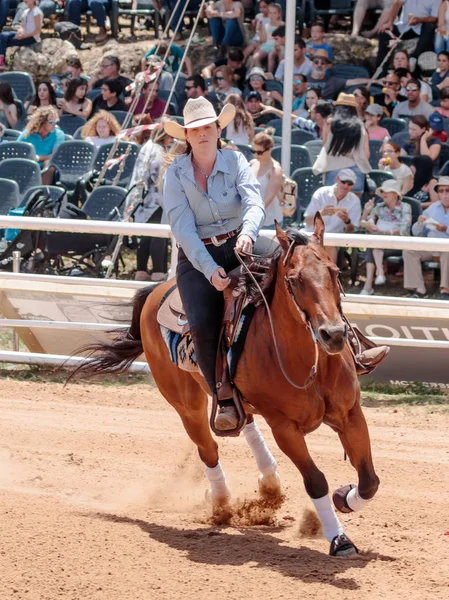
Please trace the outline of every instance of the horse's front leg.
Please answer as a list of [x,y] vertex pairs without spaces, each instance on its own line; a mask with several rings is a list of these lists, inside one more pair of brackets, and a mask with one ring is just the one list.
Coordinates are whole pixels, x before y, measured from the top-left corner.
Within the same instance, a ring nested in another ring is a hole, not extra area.
[[247,420],[247,424],[243,430],[244,436],[256,461],[260,473],[259,480],[259,491],[262,496],[271,497],[281,495],[281,488],[280,479],[277,470],[278,466],[276,461],[266,444],[264,439],[252,415],[248,415]]
[[375,472],[372,457],[370,439],[366,421],[358,401],[349,412],[342,427],[337,428],[338,434],[351,463],[358,473],[358,486],[348,485],[334,491],[333,498],[336,508],[342,512],[358,511],[365,507],[376,494],[380,481]]
[[355,545],[345,536],[343,526],[338,518],[330,498],[328,483],[323,473],[317,468],[310,455],[303,435],[300,431],[296,422],[288,419],[281,419],[272,428],[273,434],[280,448],[293,462],[301,473],[306,490],[314,505],[321,522],[324,534],[330,543],[330,555],[335,556],[344,556],[358,553]]

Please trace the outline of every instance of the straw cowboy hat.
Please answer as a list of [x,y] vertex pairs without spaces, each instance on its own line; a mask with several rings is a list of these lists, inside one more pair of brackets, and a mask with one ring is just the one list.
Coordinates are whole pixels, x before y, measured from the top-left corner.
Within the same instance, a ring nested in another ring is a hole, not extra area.
[[334,102],[334,106],[345,106],[357,108],[357,105],[355,97],[353,94],[340,93],[338,96],[337,100]]
[[332,60],[329,57],[327,50],[323,49],[311,49],[311,52],[310,52],[312,60],[316,58],[321,58],[325,60],[330,64],[332,64]]
[[178,139],[186,139],[185,130],[203,126],[217,121],[220,128],[223,129],[230,123],[235,116],[236,109],[234,105],[226,104],[218,116],[217,116],[213,106],[205,97],[200,97],[196,99],[189,99],[186,104],[183,111],[184,122],[184,126],[170,120],[164,124],[164,128],[167,134]]

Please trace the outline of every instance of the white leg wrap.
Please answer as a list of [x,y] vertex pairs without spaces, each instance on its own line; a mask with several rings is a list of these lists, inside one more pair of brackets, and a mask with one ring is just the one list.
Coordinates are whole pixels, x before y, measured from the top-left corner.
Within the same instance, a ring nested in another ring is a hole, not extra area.
[[227,486],[225,474],[223,470],[219,461],[215,467],[211,468],[206,466],[206,473],[211,486],[211,491],[212,501],[220,500],[230,497],[230,492]]
[[340,521],[337,516],[329,495],[316,499],[311,499],[314,505],[323,527],[323,531],[325,536],[330,543],[333,540],[335,536],[340,535],[344,533],[344,529]]
[[267,446],[258,427],[255,422],[249,423],[251,424],[246,425],[243,431],[245,438],[255,458],[259,470],[263,475],[267,475],[276,472],[278,466],[276,461]]
[[372,499],[364,499],[360,496],[358,491],[358,487],[354,487],[356,488],[351,489],[349,493],[347,494],[346,499],[348,506],[354,511],[359,511],[366,507],[366,506]]

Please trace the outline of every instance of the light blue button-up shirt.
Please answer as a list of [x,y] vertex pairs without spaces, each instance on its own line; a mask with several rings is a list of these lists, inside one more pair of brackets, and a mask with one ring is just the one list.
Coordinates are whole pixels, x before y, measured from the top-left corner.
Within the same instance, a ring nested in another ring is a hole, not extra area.
[[429,217],[442,224],[447,225],[448,229],[446,232],[435,231],[428,228],[423,224],[416,222],[412,227],[412,233],[416,236],[438,238],[449,238],[449,210],[445,210],[444,206],[442,205],[441,201],[437,201],[429,206],[423,211],[423,215]]
[[265,219],[264,203],[260,194],[260,186],[245,157],[239,152],[228,150],[219,150],[213,170],[207,181],[208,185],[208,193],[199,189],[196,183],[191,159],[191,155],[183,155],[176,158],[167,170],[164,180],[164,208],[167,214],[170,226],[177,241],[192,264],[210,280],[212,274],[218,266],[201,240],[227,233],[242,227],[241,233],[249,235],[254,242]]

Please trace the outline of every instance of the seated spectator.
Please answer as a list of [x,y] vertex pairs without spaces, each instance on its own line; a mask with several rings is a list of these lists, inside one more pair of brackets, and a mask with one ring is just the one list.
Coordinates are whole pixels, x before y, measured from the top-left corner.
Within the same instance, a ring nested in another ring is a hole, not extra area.
[[[306,48],[304,40],[300,37],[296,37],[295,41],[293,58],[294,62],[293,65],[293,79],[297,78],[298,75],[303,75],[307,77],[312,73],[312,64],[305,54],[305,48]],[[280,61],[275,73],[275,79],[282,81],[284,80],[285,59]]]
[[370,140],[374,140],[383,141],[386,139],[390,138],[390,135],[387,129],[386,129],[380,125],[381,120],[384,115],[382,107],[376,104],[369,104],[364,113],[365,119],[365,126]]
[[217,95],[220,101],[223,101],[225,97],[229,94],[236,94],[241,95],[241,90],[233,85],[233,75],[232,70],[227,65],[220,67],[216,68],[213,75],[213,90]]
[[357,105],[352,94],[341,93],[334,105],[332,117],[328,118],[323,134],[323,146],[313,166],[313,173],[316,175],[324,173],[326,186],[333,184],[338,173],[342,169],[350,168],[357,174],[357,180],[353,189],[354,193],[363,193],[365,185],[365,174],[369,173],[371,169],[369,161],[370,152],[369,145],[369,139],[363,123],[357,116]]
[[[410,205],[401,201],[402,196],[399,183],[394,180],[386,180],[376,192],[383,198],[381,204],[375,204],[374,198],[368,201],[364,207],[360,223],[369,233],[377,235],[392,235],[409,236],[412,216]],[[366,269],[366,280],[360,295],[374,295],[373,285],[382,285],[386,283],[386,279],[383,266],[384,250],[367,248],[365,253]]]
[[263,62],[268,59],[268,55],[275,49],[275,41],[273,37],[273,32],[277,30],[280,26],[284,25],[282,18],[282,8],[279,4],[272,2],[269,6],[268,11],[269,19],[269,23],[260,27],[259,32],[261,43],[257,51],[250,57],[249,62],[253,67],[255,66],[262,67]]
[[24,11],[23,18],[20,26],[17,31],[0,32],[0,71],[5,70],[5,57],[7,48],[13,46],[27,46],[32,45],[41,41],[40,35],[42,27],[42,22],[43,16],[42,12],[37,5],[39,0],[24,0],[28,8]]
[[[412,57],[416,59],[424,52],[429,50],[433,51],[433,41],[437,19],[440,0],[399,0],[394,3],[390,13],[390,20],[388,24],[384,26],[384,30],[391,30],[394,36],[402,36],[402,40],[418,38],[418,42]],[[379,47],[377,59],[377,67],[381,64],[389,50],[389,43],[392,37],[386,32],[382,32],[379,37]],[[393,26],[394,20],[399,14],[399,18]]]
[[254,136],[254,122],[250,112],[247,109],[241,96],[237,94],[231,94],[226,97],[224,104],[233,104],[236,108],[236,113],[234,118],[226,128],[226,138],[231,140],[236,144],[241,144],[245,145],[250,144]]
[[384,108],[385,117],[391,117],[394,109],[398,103],[404,102],[408,99],[400,93],[401,87],[400,77],[394,72],[390,72],[383,78],[382,85],[383,85],[382,94],[378,94],[374,96],[374,102]]
[[[168,70],[163,69],[159,73],[158,77],[159,87],[160,90],[169,91],[173,88],[174,79],[172,73],[168,72]],[[143,72],[147,71],[154,72],[159,71],[159,67],[160,61],[158,57],[154,55],[147,58],[143,58],[141,64]]]
[[274,146],[273,136],[274,128],[267,128],[265,131],[257,133],[254,137],[252,147],[255,158],[249,162],[253,173],[260,184],[260,194],[264,202],[265,208],[265,219],[263,225],[264,229],[275,230],[275,220],[282,226],[283,218],[282,208],[279,199],[279,195],[283,186],[283,174],[281,165],[272,158],[272,150]]
[[14,128],[18,121],[18,111],[15,104],[13,92],[10,84],[5,81],[0,81],[0,123],[8,128]]
[[265,125],[269,122],[277,117],[277,110],[271,107],[267,107],[262,104],[262,97],[259,92],[251,91],[248,95],[246,99],[246,107],[248,111],[251,115],[253,119],[255,126],[260,127]]
[[310,111],[310,107],[306,108],[307,89],[308,85],[306,75],[296,75],[293,81],[293,89],[292,108],[292,112],[299,116],[303,116],[307,117],[309,116],[302,113]]
[[85,141],[91,142],[96,148],[98,148],[105,144],[110,143],[115,141],[121,129],[121,127],[114,115],[104,110],[100,110],[82,127],[81,136]]
[[268,91],[266,88],[266,76],[262,68],[258,67],[253,67],[247,76],[248,80],[248,89],[251,91],[256,91],[260,93],[264,104],[270,106],[275,106],[278,108],[282,108],[283,96],[277,91]]
[[247,45],[244,51],[244,62],[259,48],[261,42],[260,37],[260,29],[269,24],[270,20],[269,13],[269,5],[271,0],[261,0],[257,7],[259,11],[251,22],[251,30],[256,32],[253,37]]
[[438,52],[437,61],[438,68],[433,74],[431,80],[432,91],[435,98],[439,98],[439,92],[445,88],[449,87],[449,52],[445,51]]
[[[50,0],[39,0],[39,8],[43,14],[43,18],[47,18],[47,19],[56,14],[57,9],[64,4],[64,0],[60,0],[59,4],[57,1]],[[25,10],[28,8],[27,3],[24,1],[18,3],[17,7],[12,23],[13,28],[20,26],[24,15]],[[5,4],[7,5],[11,4],[10,0],[6,0]],[[2,0],[2,5],[4,4],[4,0]],[[0,28],[1,30],[3,25]]]
[[120,75],[120,69],[121,65],[118,57],[110,55],[104,55],[101,61],[100,70],[101,77],[95,76],[91,77],[89,81],[89,89],[101,88],[104,81],[114,79],[121,85],[122,90],[132,83],[132,80],[124,76]]
[[273,50],[269,53],[268,57],[267,66],[267,71],[273,75],[275,72],[277,67],[284,58],[285,46],[285,25],[281,25],[273,31],[272,36],[274,42],[274,46]]
[[56,94],[54,89],[52,85],[49,81],[41,81],[37,86],[36,95],[29,108],[28,111],[29,114],[33,113],[36,109],[42,107],[53,106],[57,111],[57,103]]
[[409,166],[401,162],[400,159],[401,150],[400,146],[393,141],[389,140],[382,145],[381,150],[382,157],[379,161],[378,165],[379,169],[384,170],[392,174],[399,184],[402,195],[409,195],[406,193],[413,188],[414,181],[413,178],[413,173]]
[[433,136],[441,142],[445,144],[448,140],[448,134],[444,130],[444,122],[443,117],[436,111],[430,115],[429,119],[429,123]]
[[[154,121],[162,116],[166,106],[166,102],[160,98],[158,98],[159,86],[158,81],[152,81],[144,84],[141,96],[134,111],[136,115],[141,114],[149,114]],[[165,114],[169,114],[168,109]]]
[[306,47],[306,53],[308,57],[313,58],[318,50],[324,50],[330,62],[332,62],[333,58],[333,52],[331,46],[325,42],[325,30],[323,22],[316,22],[311,24],[310,31],[310,37],[311,41],[307,42]]
[[[45,167],[56,149],[65,139],[64,133],[57,125],[59,118],[57,111],[53,106],[44,106],[37,109],[31,116],[23,132],[19,136],[17,140],[31,143],[35,149],[37,160],[41,168]],[[54,183],[55,169],[53,167],[42,174],[42,181],[44,185],[50,185]]]
[[188,56],[184,56],[184,52],[182,48],[174,44],[170,45],[168,41],[163,41],[153,47],[148,51],[147,51],[142,59],[142,71],[146,70],[147,61],[149,57],[155,57],[158,61],[162,61],[165,56],[165,65],[164,69],[175,76],[180,67],[183,57],[184,59],[184,69],[186,77],[192,75],[192,64],[190,59]]
[[401,83],[401,87],[400,91],[401,95],[406,95],[406,90],[408,83],[410,79],[418,79],[421,86],[420,93],[420,97],[422,101],[430,103],[433,99],[432,87],[424,80],[412,75],[409,69],[403,69],[401,68],[394,71],[398,76]]
[[101,86],[101,92],[99,96],[94,99],[91,116],[100,110],[112,111],[113,110],[127,111],[128,107],[119,97],[123,90],[121,83],[116,79],[111,79],[109,80],[104,80]]
[[213,105],[215,110],[219,112],[218,107],[216,100],[208,97],[207,88],[204,78],[198,74],[194,74],[186,78],[185,85],[185,92],[187,99],[195,99],[199,97],[206,97]]
[[211,79],[216,67],[227,65],[233,70],[233,79],[234,85],[243,91],[246,80],[247,69],[244,64],[244,55],[241,48],[228,48],[227,57],[215,60],[215,62],[205,67],[202,72],[202,76],[207,79]]
[[433,162],[434,170],[438,170],[438,160],[441,150],[441,143],[434,135],[431,129],[428,121],[425,117],[420,115],[421,116],[415,116],[410,119],[408,126],[410,141],[403,146],[407,154],[417,156],[429,156]]
[[449,87],[440,90],[440,105],[439,107],[435,107],[435,111],[445,118],[449,118]]
[[364,21],[367,10],[372,9],[382,9],[381,14],[374,27],[371,30],[362,32],[363,37],[370,39],[375,37],[383,30],[383,26],[389,22],[389,17],[391,8],[395,0],[357,0],[353,16],[353,27],[351,37],[356,37],[360,34],[360,30]]
[[208,4],[206,10],[206,15],[208,19],[212,37],[216,46],[217,46],[219,55],[224,56],[228,46],[241,47],[245,45],[244,12],[244,8],[241,2],[230,0],[220,0],[212,4]]
[[87,92],[87,83],[85,79],[77,78],[71,80],[63,99],[57,99],[58,108],[64,113],[82,117],[87,119],[90,115],[92,111],[92,101],[86,96]]
[[[435,187],[439,200],[424,210],[423,214],[419,216],[417,221],[412,227],[412,233],[416,236],[434,238],[442,238],[449,241],[449,177],[440,177]],[[435,252],[412,250],[403,250],[404,268],[404,288],[414,290],[412,297],[423,298],[428,297],[422,273],[422,261],[428,261],[433,259]],[[440,289],[440,299],[449,301],[449,252],[441,252],[440,257],[441,274]]]
[[99,31],[95,41],[100,44],[105,41],[107,37],[106,22],[107,11],[110,10],[110,0],[67,0],[68,4],[68,20],[73,23],[79,26],[81,22],[81,14],[85,13],[90,10],[98,25]]
[[433,175],[432,170],[433,164],[431,158],[427,156],[415,156],[411,168],[414,177],[412,190],[411,188],[406,195],[419,201],[423,209],[428,207],[434,202],[438,201],[438,195],[434,188],[437,183],[437,179]]
[[[361,213],[361,205],[359,197],[351,191],[358,178],[353,170],[346,168],[339,171],[333,185],[328,185],[321,187],[315,191],[305,213],[306,231],[313,231],[314,227],[314,217],[318,210],[325,224],[325,230],[329,233],[351,233],[358,227]],[[338,254],[338,248],[333,246],[327,246],[326,249],[331,259],[336,263]]]
[[393,118],[399,118],[402,116],[408,116],[421,115],[427,118],[434,112],[434,107],[427,102],[423,101],[420,96],[421,86],[421,82],[416,79],[412,78],[409,79],[405,90],[407,98],[407,101],[398,103],[395,107],[392,114]]
[[[320,100],[314,104],[308,112],[309,119],[295,114],[291,115],[293,127],[299,129],[306,131],[314,136],[315,139],[321,139],[326,128],[326,122],[332,112],[332,106],[328,101]],[[283,111],[267,107],[261,112],[269,111],[278,117],[283,119]]]
[[370,104],[371,100],[371,96],[370,92],[368,88],[362,86],[354,90],[353,92],[357,105],[357,114],[361,120],[364,118],[366,109]]
[[80,78],[85,80],[86,84],[90,79],[85,73],[81,62],[78,57],[73,57],[67,60],[66,72],[70,74],[72,79],[76,79]]
[[437,28],[436,30],[434,44],[434,49],[436,53],[440,53],[443,51],[449,51],[449,2],[445,0],[440,3],[438,13]]

